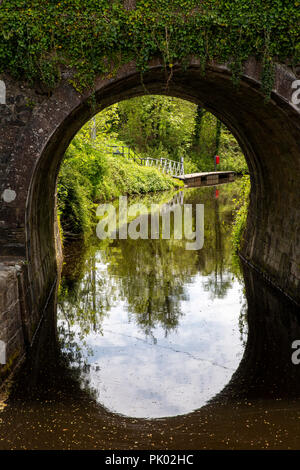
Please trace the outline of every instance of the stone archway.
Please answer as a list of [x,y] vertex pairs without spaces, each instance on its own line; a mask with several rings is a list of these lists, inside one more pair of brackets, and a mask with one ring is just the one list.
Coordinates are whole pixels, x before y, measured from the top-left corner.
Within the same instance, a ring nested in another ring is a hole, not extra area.
[[[0,194],[2,198],[0,209],[0,239],[2,260],[20,259],[22,266],[18,286],[20,299],[19,316],[20,333],[30,343],[47,298],[56,278],[57,269],[55,251],[55,193],[57,174],[65,151],[72,138],[85,122],[102,109],[120,100],[144,94],[168,94],[198,103],[213,113],[222,120],[237,138],[246,156],[252,183],[250,208],[242,256],[275,285],[299,303],[300,299],[300,240],[299,236],[300,204],[297,191],[300,183],[300,108],[291,102],[296,76],[283,65],[277,65],[275,85],[270,101],[266,104],[260,85],[261,66],[252,58],[246,63],[239,88],[233,86],[229,70],[225,65],[210,64],[204,76],[199,63],[195,58],[184,71],[179,67],[174,67],[174,74],[167,90],[164,68],[159,61],[152,61],[143,78],[143,83],[134,63],[121,67],[113,78],[96,80],[94,100],[87,91],[84,95],[76,92],[65,76],[60,84],[51,94],[37,87],[29,87],[6,76],[0,77],[6,85],[6,104],[0,105]],[[7,307],[0,305],[0,312]]]

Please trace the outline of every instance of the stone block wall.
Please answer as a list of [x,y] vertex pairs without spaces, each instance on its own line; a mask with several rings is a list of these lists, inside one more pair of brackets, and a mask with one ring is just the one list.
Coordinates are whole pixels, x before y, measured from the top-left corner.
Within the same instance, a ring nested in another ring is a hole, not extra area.
[[26,348],[26,341],[24,335],[23,313],[24,298],[22,298],[22,290],[20,287],[22,282],[23,270],[22,262],[6,261],[2,261],[0,265],[0,340],[3,346],[2,351],[2,357],[0,357],[0,383],[3,379],[7,378],[24,355]]

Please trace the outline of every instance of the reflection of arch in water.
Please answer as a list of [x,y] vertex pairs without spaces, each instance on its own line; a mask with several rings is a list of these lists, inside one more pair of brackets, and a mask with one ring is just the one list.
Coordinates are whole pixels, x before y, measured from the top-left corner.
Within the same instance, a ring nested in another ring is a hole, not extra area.
[[[14,398],[22,399],[22,411],[24,418],[28,412],[28,420],[32,420],[32,397],[39,397],[38,403],[44,406],[43,398],[59,400],[62,413],[53,416],[58,424],[62,416],[62,421],[51,439],[61,439],[60,445],[64,445],[66,434],[74,435],[78,422],[87,424],[92,440],[80,429],[80,435],[76,435],[79,446],[94,446],[100,438],[103,448],[120,448],[126,436],[126,446],[135,442],[137,433],[143,429],[152,434],[151,439],[154,448],[161,448],[162,431],[166,442],[171,437],[175,448],[186,448],[187,443],[192,448],[198,449],[202,446],[212,448],[228,448],[228,438],[230,447],[249,447],[255,436],[247,424],[257,416],[259,424],[264,419],[270,420],[271,411],[267,414],[269,403],[264,403],[256,408],[254,399],[299,397],[299,367],[293,366],[290,360],[291,354],[291,341],[300,336],[299,310],[250,272],[248,268],[244,267],[246,290],[249,306],[248,320],[249,324],[249,334],[247,347],[243,359],[228,385],[206,405],[194,412],[181,416],[155,420],[133,419],[111,413],[95,402],[93,391],[83,390],[75,375],[71,375],[66,363],[62,360],[56,340],[55,321],[55,304],[50,302],[46,321],[43,325],[27,366],[10,402],[9,407],[14,406]],[[30,434],[17,427],[14,431],[16,442],[30,448]],[[263,445],[265,436],[271,448],[273,442],[270,426],[260,426],[259,433]],[[286,404],[282,401],[274,402],[277,423],[287,412]],[[64,412],[68,412],[70,400],[76,403],[68,427],[69,431],[65,431]],[[280,436],[284,443],[292,440],[285,422],[285,434]],[[2,420],[0,424],[1,434],[7,435],[5,426],[9,426],[9,421]],[[115,434],[107,436],[107,432],[98,433],[103,427],[110,429],[111,425]],[[47,405],[44,411],[46,417],[51,417],[51,410],[57,408]],[[147,446],[150,441],[144,442],[141,434],[138,445]],[[247,409],[243,417],[243,403]],[[295,426],[297,416],[292,415]],[[241,402],[242,413],[238,411]],[[14,416],[11,409],[10,419]]]
[[[300,116],[299,109],[290,103],[295,75],[286,67],[280,65],[276,67],[275,87],[269,102],[265,103],[260,84],[260,64],[251,58],[245,64],[238,90],[232,85],[231,74],[227,65],[209,64],[204,76],[199,61],[192,58],[185,69],[174,66],[172,79],[166,91],[165,68],[159,60],[153,60],[143,78],[143,85],[135,63],[126,64],[118,70],[114,78],[104,79],[99,76],[95,83],[94,106],[90,104],[91,92],[79,93],[68,83],[62,80],[51,96],[35,93],[35,90],[22,90],[22,101],[32,103],[32,95],[37,96],[33,112],[27,107],[21,126],[12,126],[10,121],[0,128],[1,158],[5,159],[5,171],[0,174],[0,195],[8,188],[16,192],[16,198],[10,202],[2,202],[0,206],[0,226],[1,255],[21,255],[25,261],[23,290],[27,293],[24,309],[24,328],[31,337],[39,321],[41,311],[55,281],[57,273],[56,248],[54,233],[58,236],[55,211],[55,198],[57,174],[65,152],[71,140],[79,129],[99,111],[121,100],[145,94],[145,87],[150,94],[164,94],[189,100],[200,105],[221,119],[237,139],[245,155],[251,176],[251,194],[248,220],[242,252],[245,258],[260,270],[267,274],[272,282],[299,301],[299,220],[299,141]],[[19,84],[15,83],[16,90],[10,91],[12,100],[17,99]],[[6,112],[14,119],[13,111],[9,108]]]
[[245,351],[241,362],[228,385],[216,397],[211,400],[210,404],[251,399],[290,398],[300,398],[300,367],[293,364],[291,358],[293,352],[292,344],[295,339],[300,339],[300,308],[286,297],[280,294],[270,285],[264,282],[261,276],[242,264],[248,306],[247,313],[248,335]]

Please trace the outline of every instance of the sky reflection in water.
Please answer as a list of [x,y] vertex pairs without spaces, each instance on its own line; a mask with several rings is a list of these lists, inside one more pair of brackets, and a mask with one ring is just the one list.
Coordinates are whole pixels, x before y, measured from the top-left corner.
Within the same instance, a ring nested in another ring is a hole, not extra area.
[[[172,316],[173,310],[181,313],[169,329],[163,322],[150,320],[151,328],[145,330],[145,313],[151,316],[152,312],[135,311],[135,303],[124,286],[134,284],[135,276],[141,270],[137,268],[132,280],[122,269],[123,257],[114,255],[119,242],[114,242],[114,248],[97,249],[93,255],[93,276],[95,293],[94,306],[99,304],[104,287],[102,281],[103,277],[113,293],[109,308],[101,317],[101,334],[97,328],[83,329],[76,319],[70,327],[65,319],[68,298],[60,301],[58,325],[62,336],[68,331],[74,334],[73,342],[80,351],[88,366],[81,366],[81,379],[95,394],[97,401],[111,411],[133,417],[160,417],[181,415],[201,407],[223,389],[238,366],[244,351],[245,333],[241,334],[239,323],[241,312],[245,307],[242,282],[231,272],[230,261],[228,220],[231,216],[231,202],[236,186],[229,184],[224,193],[224,199],[214,200],[211,187],[193,191],[192,202],[205,203],[206,238],[203,249],[186,258],[186,276],[183,262],[178,270],[181,276],[180,288],[171,289],[168,295],[171,307],[165,314]],[[79,286],[80,303],[86,293],[85,279],[91,278],[91,270],[87,270]],[[154,293],[161,284],[161,279],[155,279]],[[210,257],[210,269],[202,260]],[[110,269],[110,257],[114,257],[114,268]],[[165,240],[158,242],[170,247],[170,242]],[[150,278],[149,260],[145,270]],[[153,273],[157,260],[152,256]],[[226,287],[218,293],[218,283]],[[145,243],[135,250],[145,250]],[[125,253],[127,240],[122,242]],[[188,195],[183,202],[190,202]],[[196,264],[191,268],[193,257]],[[137,263],[133,255],[132,263]],[[142,314],[143,322],[138,321]],[[167,274],[161,273],[162,279]],[[138,298],[139,292],[133,294]]]

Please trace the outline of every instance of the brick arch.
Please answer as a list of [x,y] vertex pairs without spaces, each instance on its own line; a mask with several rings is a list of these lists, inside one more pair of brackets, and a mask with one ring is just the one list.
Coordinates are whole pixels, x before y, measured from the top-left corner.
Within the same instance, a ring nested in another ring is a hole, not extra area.
[[261,65],[251,58],[245,65],[239,88],[233,86],[229,70],[225,65],[210,64],[205,75],[201,74],[201,68],[198,60],[191,60],[189,66],[183,69],[174,66],[174,74],[167,90],[165,70],[159,61],[153,61],[143,78],[143,84],[134,63],[121,67],[113,78],[96,80],[94,100],[89,93],[80,94],[70,85],[66,76],[54,92],[16,82],[6,76],[0,77],[6,83],[6,105],[1,105],[0,154],[0,197],[6,189],[16,192],[16,198],[8,203],[2,199],[0,207],[0,230],[1,256],[17,255],[26,261],[26,282],[30,287],[27,301],[29,310],[36,310],[36,319],[55,280],[57,270],[55,251],[55,187],[60,164],[66,149],[74,135],[92,116],[106,107],[121,100],[147,93],[175,96],[198,103],[221,119],[237,138],[244,152],[250,172],[252,185],[250,206],[247,227],[242,252],[243,257],[278,287],[295,300],[300,303],[300,237],[299,233],[300,201],[298,196],[300,179],[300,108],[291,102],[295,75],[283,65],[277,65],[275,86],[270,101],[266,104],[260,84]]

